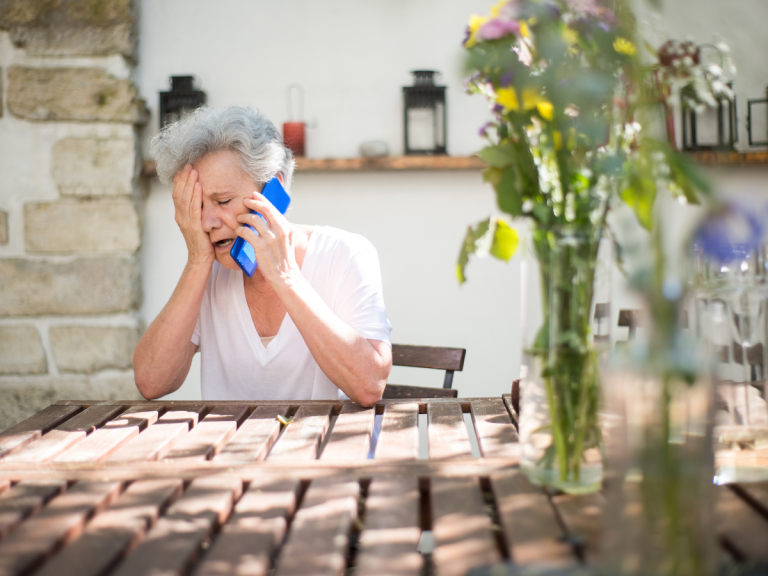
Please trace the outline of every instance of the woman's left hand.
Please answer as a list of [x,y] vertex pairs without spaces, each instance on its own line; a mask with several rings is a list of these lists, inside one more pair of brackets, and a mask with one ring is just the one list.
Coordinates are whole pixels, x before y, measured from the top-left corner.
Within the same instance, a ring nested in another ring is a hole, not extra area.
[[250,210],[254,210],[262,215],[264,219],[255,214],[248,213],[238,216],[238,222],[252,226],[256,232],[245,226],[238,227],[235,232],[253,247],[259,270],[266,280],[275,288],[293,273],[300,272],[296,262],[293,229],[291,225],[283,215],[259,192],[254,192],[253,197],[244,200],[245,206]]

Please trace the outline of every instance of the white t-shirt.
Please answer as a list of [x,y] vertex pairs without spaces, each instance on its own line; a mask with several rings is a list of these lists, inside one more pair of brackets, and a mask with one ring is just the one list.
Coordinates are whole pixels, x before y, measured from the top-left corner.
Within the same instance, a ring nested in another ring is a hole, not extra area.
[[[202,397],[206,400],[275,400],[342,399],[348,398],[320,369],[290,316],[286,315],[275,338],[265,347],[253,323],[246,301],[243,271],[224,268],[216,262],[213,266],[203,299],[200,314],[192,338],[193,343],[200,346]],[[370,242],[361,236],[330,227],[318,226],[313,228],[300,272],[334,313],[365,338],[383,341],[391,346],[390,334],[391,328],[384,305],[379,261],[376,251]]]

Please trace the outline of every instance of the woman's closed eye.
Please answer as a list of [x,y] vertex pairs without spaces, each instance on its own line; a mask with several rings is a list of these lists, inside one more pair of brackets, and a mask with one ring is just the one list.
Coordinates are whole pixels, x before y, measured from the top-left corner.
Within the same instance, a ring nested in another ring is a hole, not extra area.
[[228,200],[218,201],[217,200],[217,204],[221,205],[225,205],[229,203],[232,200],[230,199],[226,199]]

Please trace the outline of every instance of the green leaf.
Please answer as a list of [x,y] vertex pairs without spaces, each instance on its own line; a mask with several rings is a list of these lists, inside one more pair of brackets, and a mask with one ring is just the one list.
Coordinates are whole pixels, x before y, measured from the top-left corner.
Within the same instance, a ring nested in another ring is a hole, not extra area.
[[509,167],[502,174],[497,184],[494,185],[497,197],[497,203],[500,210],[514,217],[522,215],[522,198],[520,193],[518,184],[519,180],[518,172],[515,167]]
[[653,223],[652,212],[656,194],[656,183],[648,172],[643,173],[641,168],[631,163],[625,163],[626,186],[620,193],[620,197],[634,212],[640,224],[647,230],[651,230]]
[[501,169],[489,166],[482,170],[483,181],[491,184],[495,187],[499,182],[502,176],[504,171]]
[[503,146],[490,146],[485,148],[478,153],[479,157],[490,166],[498,168],[504,168],[512,164],[514,160],[514,152],[511,147],[502,145]]
[[518,233],[505,222],[493,217],[477,223],[474,227],[469,226],[462,245],[456,266],[456,273],[457,279],[460,284],[466,281],[465,271],[470,255],[474,254],[480,257],[491,255],[506,262],[514,255],[519,243]]
[[459,284],[466,282],[465,270],[470,254],[477,253],[477,241],[481,238],[488,232],[490,225],[490,217],[478,223],[474,227],[468,226],[466,234],[462,244],[456,267],[456,274]]
[[490,254],[496,258],[507,262],[515,253],[519,244],[519,236],[516,230],[512,228],[505,222],[501,220],[496,220],[496,223],[493,240],[490,251]]

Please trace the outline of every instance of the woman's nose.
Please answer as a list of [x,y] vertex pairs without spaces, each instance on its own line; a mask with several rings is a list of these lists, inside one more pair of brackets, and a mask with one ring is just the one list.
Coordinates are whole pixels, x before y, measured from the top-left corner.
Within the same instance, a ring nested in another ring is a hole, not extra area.
[[202,228],[206,233],[210,233],[212,230],[221,226],[221,222],[212,206],[207,206],[203,202],[202,211]]

